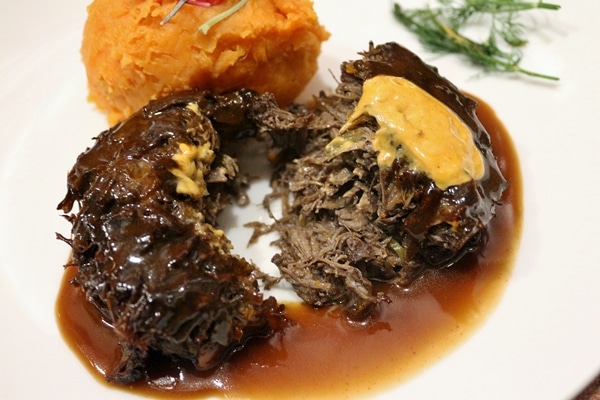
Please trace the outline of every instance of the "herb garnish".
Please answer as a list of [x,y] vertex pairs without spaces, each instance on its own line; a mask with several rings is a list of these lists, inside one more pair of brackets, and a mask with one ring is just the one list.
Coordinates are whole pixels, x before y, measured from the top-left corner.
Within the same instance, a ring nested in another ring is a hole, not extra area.
[[[206,34],[214,25],[227,18],[236,12],[247,3],[248,0],[240,0],[234,5],[223,12],[215,16],[207,21],[199,27],[198,31]],[[161,22],[160,24],[163,25],[173,18],[178,11],[187,3],[192,5],[204,7],[209,7],[220,4],[224,0],[207,0],[203,1],[187,0],[179,0],[175,6]]]
[[[428,7],[417,9],[404,9],[396,2],[393,12],[397,20],[418,36],[422,44],[432,51],[442,53],[458,53],[467,56],[474,64],[482,66],[486,71],[521,73],[530,76],[552,80],[556,80],[560,78],[523,69],[519,66],[522,56],[520,49],[528,42],[524,37],[523,25],[517,21],[521,12],[534,9],[556,10],[561,9],[559,5],[547,3],[541,1],[527,2],[516,0],[438,0],[441,6],[436,8]],[[468,23],[478,21],[483,17],[489,17],[489,34],[487,39],[479,41],[470,38],[460,32]]]

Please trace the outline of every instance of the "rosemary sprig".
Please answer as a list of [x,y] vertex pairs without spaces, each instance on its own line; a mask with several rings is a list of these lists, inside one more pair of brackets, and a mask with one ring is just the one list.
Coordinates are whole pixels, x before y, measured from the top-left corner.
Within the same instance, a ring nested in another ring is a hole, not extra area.
[[[561,6],[540,1],[528,2],[516,0],[439,0],[440,7],[428,7],[417,9],[404,9],[396,2],[393,12],[397,20],[418,36],[420,41],[431,51],[442,53],[456,53],[464,55],[475,64],[483,67],[486,71],[522,73],[529,76],[558,81],[558,77],[548,75],[524,69],[519,66],[522,56],[520,48],[528,42],[524,37],[523,26],[517,20],[521,12],[534,9],[558,10]],[[460,32],[473,19],[488,15],[490,19],[489,33],[487,39],[481,41],[473,40]]]
[[[216,24],[229,17],[243,7],[249,0],[239,0],[236,4],[224,11],[213,17],[201,25],[197,31],[207,34],[210,29]],[[209,7],[216,5],[222,2],[222,0],[208,0],[204,1],[196,0],[179,0],[174,7],[161,22],[160,25],[163,25],[170,21],[185,4],[188,3],[196,6]]]

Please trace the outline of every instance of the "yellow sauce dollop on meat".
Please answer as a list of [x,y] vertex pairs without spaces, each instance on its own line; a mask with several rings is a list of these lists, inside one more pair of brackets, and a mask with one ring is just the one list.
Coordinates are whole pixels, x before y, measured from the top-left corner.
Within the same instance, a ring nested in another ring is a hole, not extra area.
[[472,133],[465,123],[450,109],[431,95],[413,83],[401,77],[379,75],[365,81],[363,87],[363,94],[354,111],[340,131],[340,135],[327,146],[338,149],[350,146],[346,141],[357,121],[362,115],[369,115],[377,120],[379,127],[372,141],[374,150],[378,152],[377,159],[380,168],[390,168],[395,159],[405,157],[414,169],[428,175],[440,189],[483,178],[485,171],[484,158],[474,143]]

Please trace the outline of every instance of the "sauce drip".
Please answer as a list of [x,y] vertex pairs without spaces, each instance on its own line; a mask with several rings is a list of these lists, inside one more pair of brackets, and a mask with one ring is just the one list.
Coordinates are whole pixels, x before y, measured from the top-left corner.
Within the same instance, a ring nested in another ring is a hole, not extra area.
[[[492,145],[502,171],[510,184],[496,210],[496,217],[489,223],[487,243],[478,252],[468,255],[451,268],[431,271],[407,289],[390,286],[385,289],[392,303],[380,303],[375,317],[361,324],[348,322],[339,311],[328,309],[317,310],[300,304],[286,304],[287,315],[295,324],[267,340],[254,340],[217,370],[207,373],[196,372],[191,365],[158,358],[153,361],[148,371],[151,380],[122,388],[133,392],[158,398],[192,398],[215,396],[231,398],[246,398],[275,399],[297,397],[337,398],[373,394],[398,385],[442,357],[468,338],[473,331],[484,322],[494,308],[509,280],[520,236],[522,217],[522,192],[519,163],[510,138],[491,108],[480,100],[477,114],[491,136]],[[58,325],[67,343],[100,380],[104,381],[104,372],[119,359],[117,340],[110,327],[103,325],[94,308],[88,305],[82,293],[68,283],[75,271],[71,267],[66,269],[58,297],[56,309]]]

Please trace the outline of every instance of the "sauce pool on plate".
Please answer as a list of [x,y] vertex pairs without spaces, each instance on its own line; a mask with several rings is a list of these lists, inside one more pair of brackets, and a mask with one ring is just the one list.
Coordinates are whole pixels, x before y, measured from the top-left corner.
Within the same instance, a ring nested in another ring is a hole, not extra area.
[[[450,268],[431,271],[407,288],[388,286],[384,288],[391,302],[379,304],[376,316],[362,323],[349,323],[341,312],[328,308],[317,310],[301,304],[286,304],[286,314],[295,324],[267,339],[256,339],[216,370],[209,372],[198,372],[190,365],[156,357],[148,368],[149,380],[126,386],[122,389],[157,398],[194,398],[211,397],[276,399],[302,396],[307,397],[334,398],[373,394],[402,383],[439,359],[467,339],[474,330],[484,322],[496,305],[509,280],[520,237],[522,218],[522,189],[518,159],[509,136],[491,108],[479,100],[478,116],[492,138],[492,145],[500,167],[509,184],[496,211],[496,216],[489,224],[486,244]],[[75,271],[72,267],[66,269],[56,304],[57,322],[66,342],[98,379],[104,382],[104,373],[119,360],[118,340],[109,326],[103,324],[96,310],[86,302],[82,292],[68,283]]]

